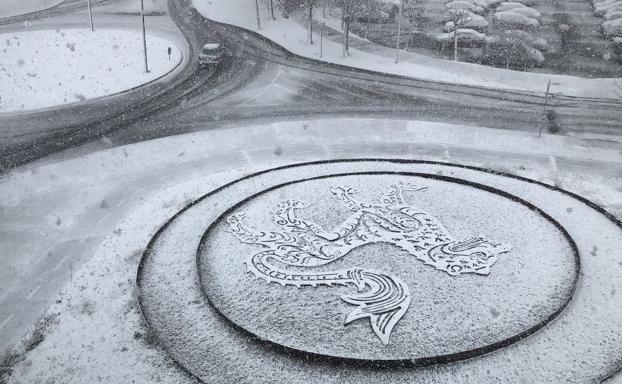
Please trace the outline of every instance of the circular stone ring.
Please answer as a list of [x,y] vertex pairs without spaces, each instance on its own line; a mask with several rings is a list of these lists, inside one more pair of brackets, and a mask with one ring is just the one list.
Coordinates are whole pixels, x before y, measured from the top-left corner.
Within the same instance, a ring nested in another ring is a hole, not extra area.
[[[610,294],[611,286],[622,280],[616,251],[622,244],[622,226],[608,213],[583,198],[532,180],[461,165],[409,160],[359,159],[303,163],[262,171],[232,182],[193,202],[174,217],[154,236],[140,264],[137,281],[141,289],[140,302],[144,317],[173,358],[199,379],[208,382],[252,381],[337,382],[428,380],[451,383],[461,373],[475,382],[491,381],[590,382],[615,370],[622,331],[622,325],[609,320],[613,309],[622,307],[622,300]],[[583,257],[597,249],[598,257]]]

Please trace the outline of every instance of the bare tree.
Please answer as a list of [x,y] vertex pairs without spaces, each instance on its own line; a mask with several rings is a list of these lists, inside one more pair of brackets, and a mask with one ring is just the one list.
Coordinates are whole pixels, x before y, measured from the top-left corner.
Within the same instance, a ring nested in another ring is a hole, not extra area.
[[533,47],[535,39],[530,33],[520,30],[503,30],[500,35],[500,38],[505,51],[505,65],[507,70],[517,59],[527,59],[527,57],[521,57],[526,55],[539,53],[539,51],[535,52],[536,51]]
[[342,14],[342,27],[344,36],[343,45],[343,56],[345,57],[349,55],[349,35],[351,16],[349,13],[349,0],[341,0]]
[[256,11],[257,29],[260,30],[261,30],[260,16],[259,9],[259,5],[258,1],[260,0],[255,0]]
[[305,6],[307,7],[308,13],[308,33],[309,43],[313,45],[313,10],[316,5],[318,0],[304,0]]
[[456,62],[458,59],[458,29],[468,23],[471,19],[471,13],[464,9],[451,8],[445,15],[445,21],[453,22],[454,59]]

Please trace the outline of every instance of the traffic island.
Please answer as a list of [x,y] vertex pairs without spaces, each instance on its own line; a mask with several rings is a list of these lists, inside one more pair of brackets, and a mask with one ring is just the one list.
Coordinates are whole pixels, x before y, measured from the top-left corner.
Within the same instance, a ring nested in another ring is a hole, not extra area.
[[[229,382],[252,377],[254,382],[383,382],[426,381],[454,383],[457,377],[468,377],[470,382],[592,382],[616,371],[622,327],[610,320],[615,307],[610,285],[617,279],[617,254],[622,236],[622,224],[593,203],[564,190],[524,178],[456,164],[406,160],[354,159],[297,164],[261,171],[225,185],[186,206],[157,232],[144,254],[139,268],[140,306],[146,321],[170,356],[203,382]],[[588,256],[597,248],[599,257]]]
[[147,63],[145,63],[142,34],[138,31],[107,29],[86,30],[78,29],[55,29],[8,33],[0,35],[0,39],[3,43],[3,53],[0,57],[0,113],[16,113],[37,109],[76,103],[120,93],[154,81],[173,71],[181,62],[182,54],[179,48],[172,42],[160,36],[146,35]]

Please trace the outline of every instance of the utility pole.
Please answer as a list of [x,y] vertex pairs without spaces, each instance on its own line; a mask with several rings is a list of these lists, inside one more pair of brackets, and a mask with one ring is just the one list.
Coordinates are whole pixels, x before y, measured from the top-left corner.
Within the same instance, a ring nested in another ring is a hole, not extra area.
[[311,46],[313,43],[313,1],[315,0],[309,0],[309,39]]
[[320,33],[320,58],[324,57],[323,56],[323,34],[325,26],[326,23],[324,22],[321,28]]
[[146,33],[145,23],[144,4],[144,0],[141,0],[141,15],[142,23],[143,45],[144,56],[145,72],[149,73],[147,54]]
[[89,13],[89,18],[91,31],[94,31],[93,21],[91,5],[91,1],[89,0],[87,0],[88,11]]
[[545,100],[544,102],[542,115],[539,133],[537,137],[541,137],[541,135],[543,128],[544,123],[546,116],[546,110],[549,98],[550,92],[551,81],[549,78],[547,85],[545,95]]
[[396,54],[395,63],[398,63],[399,61],[400,38],[401,28],[401,24],[403,13],[403,0],[400,0],[398,20],[397,31]]
[[261,30],[260,18],[259,7],[258,0],[255,0],[256,7],[256,11],[257,27],[258,30]]

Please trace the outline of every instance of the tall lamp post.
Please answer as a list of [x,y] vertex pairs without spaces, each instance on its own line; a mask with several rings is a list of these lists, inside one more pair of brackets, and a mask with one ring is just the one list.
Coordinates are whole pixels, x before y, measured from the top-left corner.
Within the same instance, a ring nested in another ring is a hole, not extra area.
[[92,14],[91,1],[89,0],[87,0],[88,11],[89,13],[89,18],[91,31],[94,31],[93,20]]
[[141,15],[142,23],[143,45],[144,59],[145,69],[145,73],[149,73],[148,63],[147,56],[146,32],[145,23],[144,4],[144,0],[141,0]]
[[403,12],[403,0],[400,0],[399,9],[398,21],[397,32],[396,53],[395,63],[398,63],[399,59],[400,39],[401,28],[401,24]]
[[260,30],[261,30],[261,25],[260,18],[259,7],[258,0],[255,0],[256,11],[257,29]]

